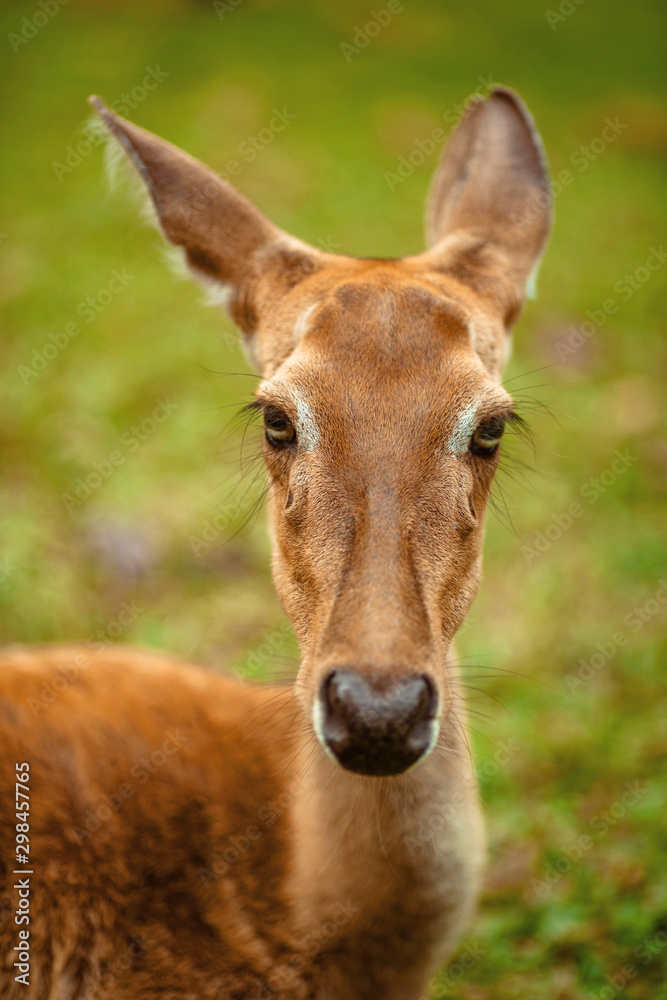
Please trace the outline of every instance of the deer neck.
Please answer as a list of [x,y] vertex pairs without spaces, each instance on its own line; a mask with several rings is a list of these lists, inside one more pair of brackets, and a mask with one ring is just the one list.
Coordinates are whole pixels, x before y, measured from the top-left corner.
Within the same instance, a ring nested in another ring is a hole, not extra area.
[[[361,974],[355,967],[356,943],[360,941],[358,963],[363,963],[370,982],[384,985],[382,969],[387,962],[396,970],[402,952],[406,970],[431,970],[467,918],[478,880],[483,840],[476,800],[475,779],[460,719],[448,728],[447,738],[411,771],[395,777],[375,778],[351,774],[329,759],[319,746],[305,751],[311,754],[294,803],[294,864],[296,869],[294,905],[305,939],[324,952],[337,949],[346,956],[350,980]],[[369,947],[369,941],[378,935],[377,947]],[[335,925],[336,931],[330,940],[327,934]],[[377,966],[377,981],[374,977],[373,960]]]

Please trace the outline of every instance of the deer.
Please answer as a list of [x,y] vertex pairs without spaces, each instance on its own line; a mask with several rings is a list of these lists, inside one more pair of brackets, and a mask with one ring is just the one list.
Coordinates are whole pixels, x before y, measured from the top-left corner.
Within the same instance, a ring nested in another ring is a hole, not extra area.
[[224,179],[178,148],[120,117],[95,96],[89,102],[144,184],[165,239],[181,252],[192,275],[223,302],[260,377],[252,405],[262,421],[273,580],[300,647],[299,670],[293,683],[251,683],[168,656],[113,644],[7,648],[0,656],[2,997],[100,1000],[418,1000],[464,933],[474,913],[486,864],[485,837],[461,676],[453,644],[479,586],[485,512],[505,430],[518,420],[515,402],[500,381],[513,329],[548,239],[552,197],[542,145],[529,112],[513,90],[499,85],[470,101],[445,147],[427,200],[427,249],[401,258],[359,258],[315,248],[281,231]]

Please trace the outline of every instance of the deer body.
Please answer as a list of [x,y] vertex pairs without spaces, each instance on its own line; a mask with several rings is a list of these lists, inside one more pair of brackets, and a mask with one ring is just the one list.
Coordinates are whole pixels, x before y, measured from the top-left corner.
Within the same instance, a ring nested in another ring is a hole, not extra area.
[[[32,973],[30,997],[139,998],[316,998],[419,997],[450,938],[468,916],[477,881],[481,845],[471,772],[436,756],[386,789],[379,780],[342,771],[318,747],[308,771],[301,760],[313,751],[312,738],[293,740],[296,707],[291,689],[243,685],[199,668],[120,647],[93,654],[85,646],[20,651],[0,660],[4,695],[16,708],[0,739],[2,760],[30,761],[32,885],[31,922]],[[3,785],[1,844],[13,844],[13,786]],[[5,909],[0,931],[5,962],[18,940],[14,912]],[[13,998],[26,995],[7,962],[0,995]],[[8,899],[16,881],[12,856],[3,850],[2,886]],[[44,691],[59,689],[56,677],[78,676],[52,703],[44,703]]]
[[[182,248],[195,277],[223,292],[262,378],[255,402],[264,419],[274,580],[303,652],[294,687],[247,686],[196,667],[122,648],[10,650],[0,661],[1,844],[14,844],[13,761],[30,763],[33,902],[30,927],[31,998],[99,997],[108,1000],[188,999],[417,1000],[465,927],[478,891],[483,849],[480,815],[452,643],[479,585],[484,514],[504,425],[514,418],[512,401],[499,382],[510,329],[548,233],[550,191],[531,118],[513,93],[498,87],[486,102],[476,102],[450,141],[433,186],[429,214],[430,251],[400,260],[362,260],[319,252],[283,234],[227,184],[175,148],[93,103],[144,178],[167,240]],[[18,923],[0,921],[2,996],[23,996],[12,971]],[[15,858],[3,845],[0,872],[4,900],[12,898]],[[60,693],[45,704],[44,689]]]

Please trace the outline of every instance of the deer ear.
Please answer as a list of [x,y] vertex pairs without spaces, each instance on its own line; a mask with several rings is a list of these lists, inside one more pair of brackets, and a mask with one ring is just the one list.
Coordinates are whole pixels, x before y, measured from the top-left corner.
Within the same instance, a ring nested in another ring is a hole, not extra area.
[[481,293],[496,299],[507,327],[515,320],[525,296],[529,279],[535,272],[549,233],[551,218],[551,194],[547,167],[540,139],[530,115],[520,98],[508,88],[495,87],[488,98],[475,100],[449,141],[434,177],[427,208],[427,238],[432,249],[425,255],[437,269],[451,274]]
[[321,254],[275,227],[255,206],[218,175],[173,145],[116,115],[96,96],[89,99],[110,133],[120,144],[145,183],[155,208],[160,226],[167,240],[184,250],[186,260],[195,277],[219,293],[232,318],[251,341],[260,318],[262,299],[270,293],[273,298],[287,291],[307,275],[318,269]]

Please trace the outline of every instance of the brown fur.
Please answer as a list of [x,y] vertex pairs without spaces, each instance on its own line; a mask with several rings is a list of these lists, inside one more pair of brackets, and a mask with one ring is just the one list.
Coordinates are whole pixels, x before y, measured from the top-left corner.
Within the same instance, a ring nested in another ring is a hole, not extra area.
[[[119,648],[9,650],[1,661],[0,729],[2,857],[0,872],[0,996],[41,998],[301,1000],[416,1000],[464,927],[477,897],[483,838],[452,644],[479,585],[484,512],[497,460],[451,444],[472,407],[475,428],[511,411],[511,400],[499,383],[509,326],[518,314],[528,276],[543,249],[549,225],[548,182],[533,124],[515,94],[498,87],[487,101],[474,104],[448,146],[433,186],[428,221],[431,250],[401,260],[360,260],[316,251],[280,232],[237,192],[193,159],[94,102],[110,131],[123,145],[146,182],[166,238],[183,248],[195,275],[229,288],[229,308],[263,377],[256,398],[304,430],[301,444],[278,452],[266,441],[275,586],[301,643],[303,658],[294,688],[250,687],[171,659]],[[324,753],[314,711],[324,677],[341,664],[372,680],[427,674],[438,696],[439,742],[407,773],[379,778],[346,771]],[[12,969],[18,926],[14,922],[14,762],[30,762],[31,987],[16,985]],[[306,448],[311,420],[318,441]]]

